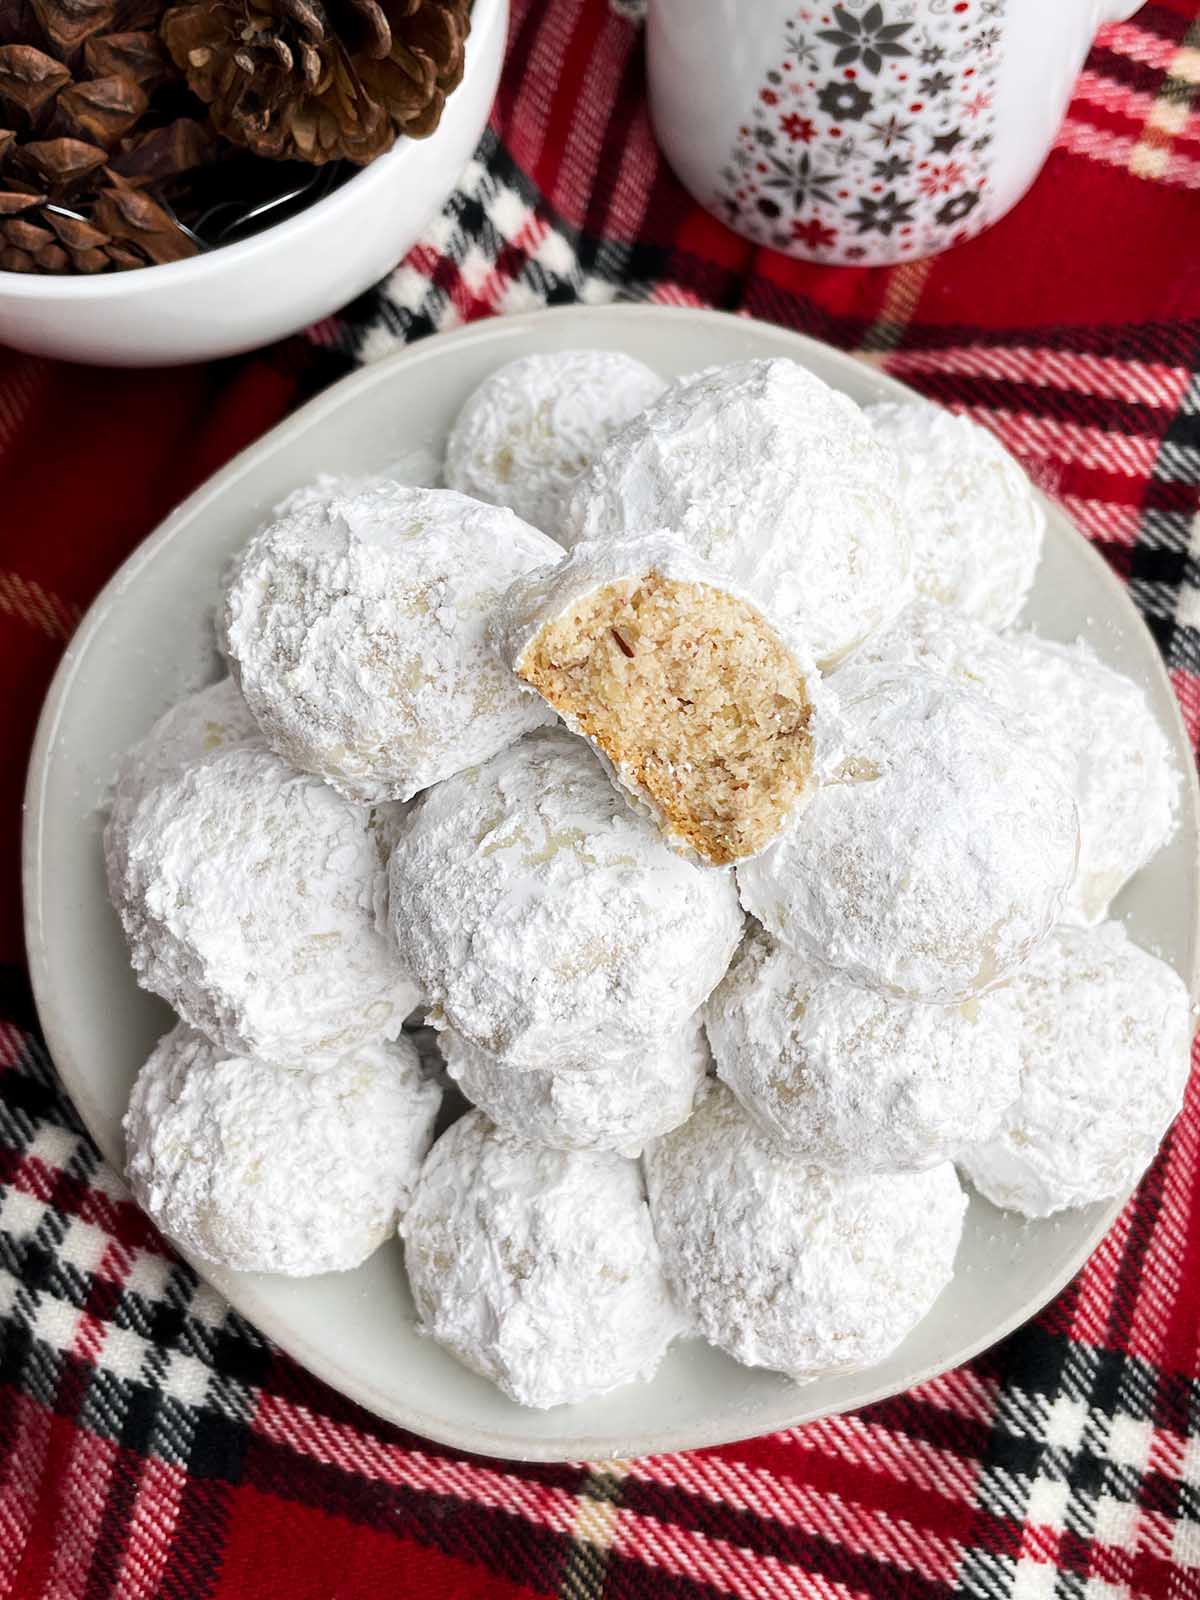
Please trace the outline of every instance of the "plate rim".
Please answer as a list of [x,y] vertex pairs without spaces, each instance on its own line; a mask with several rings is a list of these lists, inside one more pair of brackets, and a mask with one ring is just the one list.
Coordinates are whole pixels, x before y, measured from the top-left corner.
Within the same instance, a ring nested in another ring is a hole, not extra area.
[[[481,319],[449,332],[434,334],[344,376],[271,427],[196,488],[123,561],[92,601],[62,655],[39,713],[24,789],[21,866],[25,947],[36,1010],[49,1055],[65,1092],[102,1154],[101,1119],[59,1025],[44,934],[42,868],[48,776],[58,728],[82,659],[117,595],[137,579],[141,569],[203,509],[252,470],[263,447],[294,428],[315,423],[401,369],[412,370],[438,358],[450,343],[519,343],[528,327],[544,328],[548,319],[619,324],[635,317],[653,317],[680,324],[760,327],[795,349],[802,364],[808,351],[819,350],[821,360],[867,369],[878,384],[901,400],[924,399],[920,392],[890,375],[876,362],[780,325],[726,311],[622,301],[600,306],[570,305]],[[516,1462],[574,1462],[715,1447],[762,1435],[761,1427],[722,1429],[716,1437],[700,1423],[672,1426],[668,1440],[648,1431],[634,1436],[620,1451],[586,1438],[518,1442],[498,1430],[448,1425],[410,1405],[401,1405],[356,1374],[338,1368],[291,1330],[284,1317],[259,1302],[253,1284],[240,1277],[231,1287],[224,1271],[167,1241],[236,1311],[313,1376],[383,1420],[443,1446]],[[847,1404],[810,1411],[803,1405],[804,1387],[797,1385],[795,1416],[770,1424],[768,1433],[851,1412],[902,1393],[971,1361],[1039,1313],[1090,1260],[1135,1190],[1114,1199],[1099,1214],[1085,1241],[1034,1302],[1027,1301],[947,1363],[928,1363],[899,1386],[887,1381]],[[1066,511],[1038,488],[1039,499],[1067,527],[1106,586],[1119,597],[1130,625],[1149,645],[1154,675],[1171,700],[1173,746],[1193,750],[1179,702],[1157,642],[1120,580]],[[1200,835],[1191,856],[1191,970],[1185,978],[1194,1003],[1200,996]],[[1181,775],[1196,814],[1200,814],[1200,783],[1194,758]]]

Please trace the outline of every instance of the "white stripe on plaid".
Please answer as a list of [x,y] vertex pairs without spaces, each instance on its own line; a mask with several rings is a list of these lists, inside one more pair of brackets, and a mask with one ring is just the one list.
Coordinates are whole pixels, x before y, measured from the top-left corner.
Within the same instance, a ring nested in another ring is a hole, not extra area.
[[1006,380],[1152,406],[1172,413],[1179,407],[1192,376],[1185,366],[1080,353],[1033,346],[976,344],[900,351],[887,358],[886,371],[899,378],[939,377],[952,375]]

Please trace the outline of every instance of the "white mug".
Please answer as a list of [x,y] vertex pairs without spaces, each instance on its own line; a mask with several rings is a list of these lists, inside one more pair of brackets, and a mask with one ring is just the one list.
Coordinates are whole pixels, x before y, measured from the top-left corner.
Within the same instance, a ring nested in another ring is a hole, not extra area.
[[1125,19],[1139,7],[1128,0],[648,0],[647,33],[650,108],[658,139],[674,169],[698,201],[746,237],[800,258],[833,264],[880,265],[927,256],[973,235],[1005,213],[1030,186],[1047,155],[1093,37],[1100,24]]

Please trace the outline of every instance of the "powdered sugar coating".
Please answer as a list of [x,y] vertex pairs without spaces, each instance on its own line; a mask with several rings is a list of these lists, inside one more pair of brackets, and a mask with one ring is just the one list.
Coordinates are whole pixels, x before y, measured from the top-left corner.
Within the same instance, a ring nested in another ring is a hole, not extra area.
[[629,809],[585,744],[560,729],[545,729],[423,795],[407,821],[390,863],[390,914],[400,955],[449,1023],[470,1042],[515,1066],[584,1071],[623,1058],[684,1025],[722,976],[740,936],[743,919],[729,873],[700,867],[671,851],[645,815]]
[[609,1152],[552,1150],[496,1129],[480,1111],[472,1111],[441,1136],[427,1160],[412,1204],[402,1225],[409,1276],[422,1328],[470,1368],[488,1378],[519,1404],[542,1408],[581,1401],[653,1374],[668,1345],[684,1328],[665,1281],[636,1163]]
[[169,709],[154,723],[149,732],[122,757],[113,791],[105,835],[105,854],[124,860],[126,837],[133,812],[143,797],[158,784],[176,776],[195,763],[214,752],[240,744],[262,745],[261,735],[234,681],[229,677],[187,696]]
[[220,751],[152,789],[133,810],[122,852],[108,854],[110,891],[124,928],[139,984],[167,1000],[183,1018],[230,1052],[284,1062],[330,1063],[363,1043],[395,1036],[420,997],[381,927],[387,875],[375,816],[261,747],[242,746]]
[[735,363],[668,390],[663,399],[619,430],[577,486],[569,504],[564,543],[616,539],[654,528],[669,528],[702,556],[743,586],[773,615],[792,623],[822,667],[838,659],[898,610],[911,592],[911,544],[898,499],[898,464],[854,403],[790,360],[770,359]]
[[748,590],[667,529],[651,529],[619,537],[580,541],[566,554],[515,579],[495,609],[489,629],[492,644],[511,669],[518,671],[537,635],[597,591],[612,585],[632,585],[652,573],[687,584],[703,585],[747,601],[809,671],[816,673],[807,646],[793,626],[776,618]]
[[[288,517],[325,515],[337,500],[353,495],[358,489],[390,484],[392,480],[382,473],[347,476],[322,472],[309,482],[293,489],[278,502],[256,530],[255,538],[275,521]],[[226,667],[230,667],[230,650],[226,632],[228,617],[227,596],[239,575],[248,546],[242,545],[227,556],[220,573],[213,625],[217,649]]]
[[257,726],[232,678],[228,677],[189,695],[170,707],[153,725],[149,732],[122,757],[114,798],[114,808],[132,809],[149,789],[216,751],[242,744],[262,744]]
[[947,1003],[968,998],[1003,978],[1023,960],[1057,921],[1074,875],[1078,840],[1076,808],[1063,780],[1062,768],[1029,726],[1002,713],[983,693],[934,672],[866,666],[845,668],[835,680],[852,755],[811,800],[799,824],[737,872],[744,905],[778,938],[868,986],[908,999]]
[[[598,590],[617,584],[632,587],[649,574],[730,594],[751,604],[765,626],[790,654],[804,680],[805,693],[813,714],[808,729],[814,745],[814,766],[819,766],[837,746],[834,720],[810,651],[793,626],[774,619],[741,587],[667,531],[657,530],[627,538],[581,542],[554,565],[538,568],[515,580],[495,610],[489,634],[500,657],[518,674],[542,629],[558,620]],[[649,794],[629,762],[613,763],[570,712],[560,708],[557,713],[572,732],[584,737],[608,773],[635,805],[645,809],[674,848],[688,852],[688,842],[672,828],[671,820]]]
[[747,937],[730,970],[706,1004],[706,1024],[718,1071],[758,1126],[791,1155],[835,1169],[859,1173],[924,1170],[953,1158],[967,1144],[989,1137],[1020,1090],[1020,1059],[1008,991],[1002,987],[961,1005],[945,1007],[897,1000],[853,984],[848,978],[782,945],[761,930]]
[[1186,986],[1172,968],[1133,943],[1119,922],[1088,929],[1059,928],[1014,977],[1010,986],[1017,1016],[1023,1073],[1021,1095],[1007,1112],[996,1135],[960,1155],[960,1167],[975,1187],[996,1204],[1034,1218],[1126,1193],[1152,1161],[1161,1138],[1181,1106],[1188,1076],[1193,1025]]
[[224,1267],[299,1276],[351,1269],[389,1237],[409,1201],[431,1140],[441,1092],[423,1077],[415,1050],[406,1042],[362,1045],[326,1073],[230,1055],[182,1023],[161,1039],[137,1078],[126,1117],[127,1174],[136,1200],[165,1234],[186,1249]]
[[1007,676],[1016,661],[1009,641],[1016,635],[1002,633],[959,610],[918,597],[859,647],[833,682],[854,669],[867,667],[912,668],[945,674],[1011,709],[1017,709],[1018,690],[1010,695],[1005,690]]
[[690,1113],[697,1090],[708,1074],[709,1056],[702,1029],[694,1021],[675,1034],[651,1042],[633,1056],[618,1062],[602,1062],[591,1070],[560,1072],[543,1068],[515,1069],[469,1044],[450,1028],[438,1035],[449,1073],[469,1100],[501,1128],[527,1140],[560,1149],[613,1150],[630,1157],[638,1156],[647,1140],[658,1137],[682,1123]]
[[402,799],[488,756],[550,717],[542,703],[523,694],[485,641],[486,622],[498,597],[518,573],[558,557],[559,547],[505,509],[484,505],[453,493],[375,480],[323,484],[293,495],[251,540],[230,579],[225,598],[224,631],[232,669],[270,747],[300,769],[321,776],[348,797],[362,802]]
[[447,440],[444,477],[448,487],[486,502],[509,507],[527,522],[558,539],[569,495],[580,474],[590,465],[615,431],[660,396],[666,383],[645,364],[622,352],[582,349],[528,355],[500,366],[474,390],[460,411]]
[[956,607],[997,627],[1006,627],[1017,617],[1033,585],[1045,532],[1045,513],[1030,479],[995,436],[969,419],[925,402],[884,402],[867,407],[866,414],[879,437],[893,448],[900,467],[901,497],[914,543],[913,573],[918,592],[939,604]]
[[690,1121],[650,1147],[644,1160],[650,1207],[668,1281],[703,1336],[745,1365],[773,1368],[800,1380],[861,1369],[883,1360],[925,1315],[951,1277],[967,1201],[949,1163],[921,1173],[839,1174],[788,1155],[753,1125],[727,1087],[710,1079]]
[[938,669],[977,685],[1002,707],[1026,715],[1048,747],[1062,755],[1079,812],[1080,846],[1078,869],[1063,912],[1063,921],[1092,926],[1104,918],[1111,902],[1127,881],[1158,852],[1175,830],[1181,780],[1166,736],[1138,685],[1101,662],[1083,641],[1062,645],[1023,631],[1000,636],[968,617],[924,603],[907,608],[888,629],[873,637],[854,658]]

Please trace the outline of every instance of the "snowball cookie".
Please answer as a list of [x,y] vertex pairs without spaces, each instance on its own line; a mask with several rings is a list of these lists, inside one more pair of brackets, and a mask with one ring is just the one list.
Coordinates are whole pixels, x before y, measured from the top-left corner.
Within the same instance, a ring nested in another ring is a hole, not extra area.
[[1021,1095],[1007,1111],[996,1135],[960,1154],[959,1165],[976,1188],[995,1204],[1034,1218],[1126,1193],[1152,1161],[1161,1138],[1181,1106],[1189,1071],[1193,1021],[1186,986],[1170,966],[1136,946],[1117,922],[1089,929],[1058,928],[1011,981],[1023,1071]]
[[806,648],[772,621],[713,567],[665,533],[580,544],[558,565],[535,570],[514,582],[498,609],[492,631],[502,657],[568,724],[592,743],[623,788],[648,809],[668,841],[718,866],[755,854],[775,838],[815,786],[813,714],[819,679]]
[[898,610],[911,591],[909,534],[899,505],[897,464],[855,404],[789,359],[740,362],[669,390],[662,400],[617,432],[572,494],[562,542],[615,539],[668,527],[785,622],[792,622],[821,666],[832,663]]
[[635,358],[619,352],[585,349],[528,355],[499,367],[475,389],[461,410],[448,436],[444,475],[447,486],[482,501],[511,508],[525,521],[557,538],[568,496],[577,478],[589,466],[614,432],[659,397],[666,385],[656,373]]
[[229,677],[189,695],[167,710],[153,725],[147,734],[124,755],[118,768],[105,833],[105,853],[123,859],[130,820],[139,802],[152,787],[183,772],[189,766],[218,750],[242,744],[262,745],[261,736],[235,683]]
[[1058,763],[1027,725],[1000,712],[983,693],[934,672],[866,667],[845,669],[836,680],[851,755],[811,799],[800,824],[738,870],[743,903],[779,940],[844,972],[854,981],[907,999],[946,1003],[965,999],[995,984],[1022,961],[1057,921],[1075,871],[1078,834],[1076,811]]
[[724,973],[744,924],[730,875],[689,861],[668,848],[648,817],[628,807],[585,744],[560,729],[546,729],[423,795],[411,814],[390,862],[390,909],[400,957],[436,1004],[433,1021],[445,1020],[470,1042],[515,1066],[584,1071],[618,1061],[684,1026]]
[[402,800],[497,751],[549,717],[545,707],[524,694],[484,640],[485,624],[496,598],[519,573],[558,557],[559,547],[506,510],[482,505],[449,491],[415,488],[377,479],[299,492],[249,541],[225,592],[225,636],[232,669],[270,747],[301,770],[320,776],[353,801]]
[[958,1005],[942,1007],[899,1000],[856,986],[846,976],[785,947],[760,930],[748,937],[731,968],[706,1005],[706,1024],[718,1071],[758,1126],[791,1154],[832,1168],[857,1172],[925,1170],[954,1157],[965,1145],[989,1137],[1020,1090],[1020,1062],[1014,1016],[1004,987]]
[[1063,921],[1090,926],[1104,919],[1111,901],[1129,879],[1156,854],[1175,830],[1181,780],[1167,737],[1136,683],[1102,663],[1084,642],[1063,645],[1023,632],[1000,636],[969,617],[927,604],[913,605],[865,645],[861,657],[931,667],[974,682],[1002,706],[1026,715],[1048,746],[1062,755],[1080,816],[1079,866],[1063,912]]
[[709,1079],[690,1121],[648,1148],[645,1164],[651,1214],[670,1288],[705,1338],[747,1366],[767,1366],[800,1380],[860,1369],[882,1361],[923,1318],[950,1279],[967,1201],[948,1162],[923,1173],[839,1174],[788,1155],[752,1124],[727,1087]]
[[913,574],[918,592],[933,601],[958,608],[999,628],[1009,625],[1019,613],[1032,586],[1041,554],[1046,516],[1029,477],[994,435],[970,420],[924,401],[884,402],[868,407],[866,413],[878,436],[893,448],[899,464],[902,501],[913,540]]
[[125,754],[119,766],[113,806],[132,810],[149,789],[216,751],[245,743],[262,744],[257,727],[233,679],[228,677],[188,695],[167,710],[153,725],[147,734]]
[[123,854],[108,855],[110,892],[126,933],[138,981],[227,1051],[288,1063],[331,1061],[364,1043],[395,1036],[421,995],[400,965],[382,924],[386,887],[384,851],[371,810],[353,805],[315,778],[296,772],[266,749],[244,746],[221,751],[151,790],[134,810]]
[[407,1207],[432,1137],[441,1092],[421,1074],[416,1052],[408,1042],[361,1044],[328,1072],[282,1067],[257,1058],[233,1056],[181,1023],[159,1041],[135,1082],[126,1119],[127,1175],[136,1200],[166,1236],[212,1263],[236,1269],[302,1276],[355,1267],[385,1241]]
[[603,1062],[590,1071],[557,1072],[551,1069],[515,1069],[471,1045],[449,1028],[438,1037],[449,1074],[466,1096],[499,1127],[527,1140],[560,1149],[615,1150],[631,1158],[639,1155],[646,1141],[671,1130],[689,1117],[696,1092],[708,1073],[709,1055],[701,1027],[693,1021],[674,1034],[651,1042],[622,1062]]
[[836,683],[854,669],[870,666],[919,669],[948,675],[1011,709],[1019,709],[1020,691],[1007,692],[1006,680],[1016,661],[1009,641],[1014,635],[1001,633],[964,612],[918,597],[862,644],[831,682]]
[[460,1119],[437,1141],[422,1170],[411,1207],[401,1225],[409,1278],[422,1328],[467,1366],[491,1380],[516,1402],[541,1409],[587,1399],[653,1374],[666,1348],[685,1328],[666,1285],[637,1164],[611,1152],[551,1150],[495,1128],[479,1110]]

